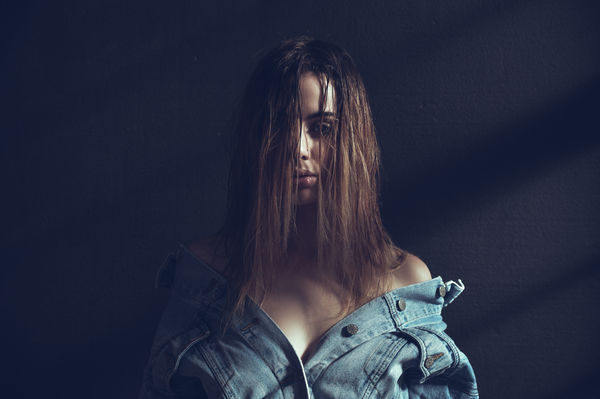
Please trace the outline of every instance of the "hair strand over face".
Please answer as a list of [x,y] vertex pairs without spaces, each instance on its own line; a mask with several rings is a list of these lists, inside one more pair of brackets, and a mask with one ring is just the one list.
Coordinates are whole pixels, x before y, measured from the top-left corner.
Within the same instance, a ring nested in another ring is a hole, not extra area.
[[344,299],[345,313],[387,290],[382,274],[389,272],[402,263],[407,253],[393,244],[382,223],[378,204],[380,152],[364,84],[351,58],[346,51],[332,44],[302,36],[282,43],[262,57],[244,90],[235,131],[236,144],[229,173],[227,215],[218,237],[230,261],[225,271],[229,283],[228,298],[229,310],[225,328],[234,314],[242,314],[247,295],[253,297],[261,304],[271,290],[278,266],[285,262],[289,240],[294,231],[296,206],[293,200],[297,188],[293,183],[292,176],[298,164],[300,123],[301,119],[299,82],[304,73],[315,73],[319,78],[322,92],[318,107],[323,111],[328,85],[334,88],[336,124],[324,142],[326,147],[322,150],[330,153],[318,179],[317,220],[318,266],[336,276],[347,295]]

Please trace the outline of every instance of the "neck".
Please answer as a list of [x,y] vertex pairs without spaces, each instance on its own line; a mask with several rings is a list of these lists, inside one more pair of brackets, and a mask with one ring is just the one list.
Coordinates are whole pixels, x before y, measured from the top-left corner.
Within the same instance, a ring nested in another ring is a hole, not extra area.
[[317,209],[316,204],[297,206],[296,213],[296,232],[290,238],[288,249],[288,258],[295,259],[303,261],[316,261],[317,253]]

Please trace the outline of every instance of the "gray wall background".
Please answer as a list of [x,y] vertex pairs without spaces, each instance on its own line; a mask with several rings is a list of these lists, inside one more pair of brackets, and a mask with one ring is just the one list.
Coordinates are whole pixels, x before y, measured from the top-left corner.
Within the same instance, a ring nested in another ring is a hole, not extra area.
[[3,340],[2,391],[12,397],[135,398],[154,332],[168,293],[153,288],[154,272],[169,251],[204,234],[212,233],[222,221],[232,110],[261,51],[300,33],[335,42],[351,52],[365,80],[382,146],[384,175],[382,199],[385,224],[399,245],[423,258],[435,276],[464,281],[467,290],[445,312],[449,333],[469,357],[475,369],[483,398],[536,398],[593,397],[599,347],[600,261],[600,13],[595,1],[416,1],[197,2],[121,1],[24,2],[1,6],[2,161],[4,165],[3,266],[0,273],[0,304]]

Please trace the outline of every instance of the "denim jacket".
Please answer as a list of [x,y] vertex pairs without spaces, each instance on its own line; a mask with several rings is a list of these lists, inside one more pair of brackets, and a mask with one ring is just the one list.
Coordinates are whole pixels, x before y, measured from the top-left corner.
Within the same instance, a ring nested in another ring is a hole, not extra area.
[[464,290],[462,282],[444,281],[439,276],[428,281],[395,289],[365,304],[338,322],[323,335],[316,351],[304,365],[289,341],[273,320],[253,301],[247,296],[243,317],[234,317],[230,326],[223,335],[219,334],[219,317],[224,309],[227,285],[223,277],[197,258],[181,243],[178,251],[169,254],[157,273],[157,284],[170,286],[172,294],[158,327],[148,363],[145,370],[139,399],[194,398],[471,398],[478,398],[475,376],[467,358],[444,331],[446,327],[440,312]]

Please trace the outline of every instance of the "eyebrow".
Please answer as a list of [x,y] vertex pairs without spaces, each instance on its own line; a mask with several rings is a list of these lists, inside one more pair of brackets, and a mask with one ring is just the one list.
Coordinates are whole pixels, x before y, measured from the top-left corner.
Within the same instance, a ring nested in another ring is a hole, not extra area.
[[335,113],[329,112],[315,112],[317,113],[310,114],[307,118],[307,120],[311,120],[316,118],[320,118],[322,116],[326,118],[336,118]]

